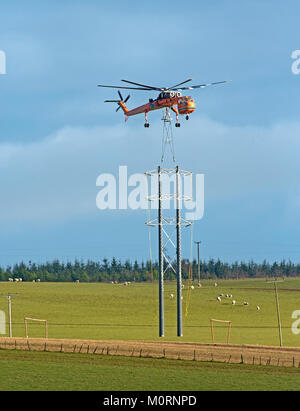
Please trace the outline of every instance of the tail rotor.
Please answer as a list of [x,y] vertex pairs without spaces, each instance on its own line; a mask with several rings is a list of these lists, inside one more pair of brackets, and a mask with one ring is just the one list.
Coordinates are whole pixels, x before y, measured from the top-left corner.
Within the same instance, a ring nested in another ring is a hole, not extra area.
[[123,97],[120,91],[118,89],[118,95],[119,93],[120,100],[105,100],[105,102],[116,103],[118,104],[118,106],[116,110],[116,112],[121,108],[121,104],[120,104],[121,102],[125,104],[129,99],[130,97],[130,95],[127,96],[125,100],[123,100]]

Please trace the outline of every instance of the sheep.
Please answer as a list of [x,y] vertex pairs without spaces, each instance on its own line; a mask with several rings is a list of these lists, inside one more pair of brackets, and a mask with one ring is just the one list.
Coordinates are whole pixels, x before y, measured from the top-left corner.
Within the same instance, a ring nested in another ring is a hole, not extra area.
[[214,286],[217,287],[217,283],[215,281]]
[[218,295],[217,300],[217,301],[221,302],[221,299]]
[[124,286],[127,286],[129,284],[126,282],[125,281]]
[[243,304],[244,306],[248,306],[250,304],[248,302],[244,302]]
[[223,296],[222,292],[220,295],[219,293],[219,297],[223,297]]
[[8,280],[9,282],[13,282],[14,281],[13,278],[9,278]]
[[194,290],[194,286],[192,284],[190,287],[191,290]]
[[230,293],[229,296],[229,298],[232,298],[233,297]]
[[19,282],[19,278],[15,278],[14,280],[15,282]]
[[22,278],[19,278],[19,282],[22,282]]
[[235,305],[236,303],[236,301],[234,300],[232,300],[232,304]]
[[258,312],[260,309],[260,307],[259,306],[256,307],[257,309]]
[[171,300],[172,299],[174,298],[174,294],[172,292],[170,295]]
[[77,280],[76,279],[75,283],[79,283],[81,281]]
[[202,287],[201,283],[199,282],[198,281],[198,286],[199,288]]

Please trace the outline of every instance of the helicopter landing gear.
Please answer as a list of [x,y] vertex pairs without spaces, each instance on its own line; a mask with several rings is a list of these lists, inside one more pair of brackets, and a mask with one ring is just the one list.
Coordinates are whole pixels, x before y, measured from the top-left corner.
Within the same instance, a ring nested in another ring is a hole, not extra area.
[[145,112],[145,122],[144,126],[145,128],[149,128],[150,125],[149,125],[147,117],[147,112]]
[[171,106],[171,110],[176,114],[176,120],[175,127],[180,127],[179,119],[178,114],[178,110],[173,106]]
[[189,120],[189,115],[186,115],[185,119],[186,117],[186,120]]

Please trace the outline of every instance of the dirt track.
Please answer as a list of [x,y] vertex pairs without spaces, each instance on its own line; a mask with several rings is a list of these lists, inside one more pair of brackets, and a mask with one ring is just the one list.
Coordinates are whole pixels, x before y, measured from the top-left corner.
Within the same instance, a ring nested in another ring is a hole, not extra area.
[[244,345],[209,344],[193,343],[167,342],[133,341],[111,340],[88,340],[66,339],[10,338],[0,337],[0,349],[16,349],[46,351],[54,351],[96,354],[134,356],[143,357],[179,359],[203,361],[211,361],[269,365],[292,366],[300,368],[300,347],[283,347]]

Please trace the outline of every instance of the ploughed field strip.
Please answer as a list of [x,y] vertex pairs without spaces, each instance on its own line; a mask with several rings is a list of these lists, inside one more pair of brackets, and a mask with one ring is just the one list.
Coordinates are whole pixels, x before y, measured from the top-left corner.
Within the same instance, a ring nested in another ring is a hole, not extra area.
[[0,349],[61,352],[72,353],[81,353],[109,355],[117,355],[137,357],[162,358],[201,361],[208,361],[232,363],[240,363],[260,365],[267,365],[293,367],[300,368],[300,347],[281,347],[269,346],[210,344],[173,342],[159,342],[108,340],[55,339],[35,338],[16,338],[0,337]]

